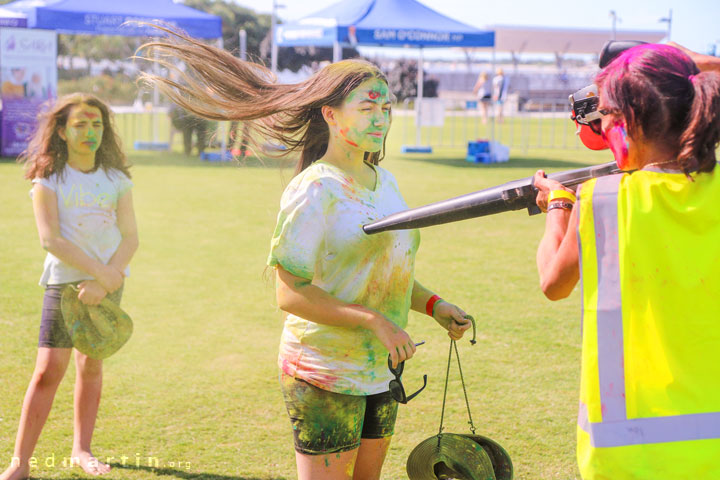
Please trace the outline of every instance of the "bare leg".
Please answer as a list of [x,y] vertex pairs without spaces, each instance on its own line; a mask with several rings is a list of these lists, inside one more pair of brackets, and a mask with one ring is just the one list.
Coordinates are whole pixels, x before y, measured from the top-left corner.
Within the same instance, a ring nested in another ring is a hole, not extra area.
[[0,480],[17,480],[27,478],[29,474],[29,461],[39,438],[40,434],[50,412],[56,391],[66,371],[70,356],[71,349],[65,348],[53,348],[39,347],[35,369],[25,395],[16,440],[13,459],[10,466],[0,476]]
[[111,468],[94,457],[91,451],[91,443],[100,401],[102,386],[102,361],[90,358],[76,350],[75,360],[77,373],[74,396],[74,434],[72,454],[73,462],[78,465],[87,473],[91,475],[101,475],[109,472]]
[[317,479],[330,480],[349,480],[353,479],[353,472],[359,448],[346,452],[322,455],[307,455],[296,452],[296,461],[298,473],[298,480],[313,480]]
[[359,449],[355,466],[353,480],[379,480],[382,468],[392,437],[377,439],[362,439]]

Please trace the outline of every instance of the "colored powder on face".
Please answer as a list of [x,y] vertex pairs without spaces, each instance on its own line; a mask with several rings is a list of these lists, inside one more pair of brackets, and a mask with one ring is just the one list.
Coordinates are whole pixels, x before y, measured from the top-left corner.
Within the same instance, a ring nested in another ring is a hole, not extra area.
[[606,142],[614,155],[617,164],[619,168],[623,169],[627,167],[629,151],[629,146],[627,134],[624,125],[621,123],[617,123],[607,131],[602,133],[603,138]]
[[389,128],[391,120],[389,105],[390,95],[387,85],[381,79],[371,78],[362,83],[359,87],[351,92],[343,101],[342,114],[339,118],[340,127],[339,131],[340,135],[349,145],[371,152],[379,151],[382,147],[383,140]]
[[349,127],[346,127],[342,129],[341,128],[340,133],[348,144],[352,145],[350,146],[358,147],[358,144],[350,140],[347,135],[349,131]]
[[65,128],[66,142],[69,151],[71,155],[77,153],[86,154],[88,150],[93,153],[98,150],[103,131],[103,126],[99,109],[85,104],[81,104],[72,108],[67,119],[67,124]]

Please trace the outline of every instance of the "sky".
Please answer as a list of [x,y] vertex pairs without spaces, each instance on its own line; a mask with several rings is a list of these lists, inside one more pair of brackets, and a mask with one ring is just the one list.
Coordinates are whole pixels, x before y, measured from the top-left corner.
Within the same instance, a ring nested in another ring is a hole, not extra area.
[[[671,40],[702,53],[707,53],[711,45],[716,45],[720,56],[720,0],[617,0],[589,2],[585,0],[504,0],[493,2],[485,0],[418,0],[423,4],[445,15],[480,29],[492,24],[503,25],[607,29],[612,27],[611,9],[615,11],[619,20],[616,29],[666,31],[668,24],[658,20],[667,17],[672,9]],[[283,8],[278,8],[278,16],[285,21],[291,21],[308,15],[333,4],[339,0],[276,0]],[[233,0],[239,4],[260,13],[271,13],[273,0]]]

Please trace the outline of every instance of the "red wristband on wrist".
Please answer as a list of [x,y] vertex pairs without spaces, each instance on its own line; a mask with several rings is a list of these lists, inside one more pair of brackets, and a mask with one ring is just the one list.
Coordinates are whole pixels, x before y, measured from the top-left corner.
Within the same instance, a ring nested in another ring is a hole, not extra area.
[[433,316],[434,305],[439,301],[442,300],[438,295],[432,295],[426,304],[426,312],[428,316]]

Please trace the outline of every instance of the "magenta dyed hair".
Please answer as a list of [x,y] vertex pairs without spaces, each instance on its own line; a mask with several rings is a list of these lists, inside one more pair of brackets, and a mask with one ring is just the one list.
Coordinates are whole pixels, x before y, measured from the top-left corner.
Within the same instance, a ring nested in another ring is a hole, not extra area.
[[656,44],[638,45],[625,51],[597,75],[595,81],[606,108],[625,116],[629,137],[643,136],[646,141],[658,144],[673,152],[686,173],[696,170],[708,172],[714,169],[716,162],[715,152],[720,140],[720,75],[712,72],[701,73],[691,58],[675,47]]

